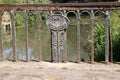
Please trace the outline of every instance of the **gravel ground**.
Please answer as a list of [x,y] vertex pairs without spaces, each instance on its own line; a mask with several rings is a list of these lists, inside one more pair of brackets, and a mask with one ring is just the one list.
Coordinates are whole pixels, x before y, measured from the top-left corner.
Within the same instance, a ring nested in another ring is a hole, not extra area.
[[0,80],[120,80],[120,65],[118,64],[114,64],[110,63],[110,64],[97,63],[93,64],[85,63],[69,63],[71,62],[65,63],[58,63],[42,62],[17,62],[5,61],[1,61],[0,64]]

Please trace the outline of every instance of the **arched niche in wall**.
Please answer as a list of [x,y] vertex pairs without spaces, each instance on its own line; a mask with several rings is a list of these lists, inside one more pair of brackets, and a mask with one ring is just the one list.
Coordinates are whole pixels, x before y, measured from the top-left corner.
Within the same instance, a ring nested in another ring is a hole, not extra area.
[[77,12],[75,11],[71,11],[67,12],[67,17],[69,18],[70,22],[69,26],[67,30],[67,42],[68,56],[68,60],[76,62],[77,60],[78,55],[77,46]]
[[84,61],[90,61],[91,53],[91,51],[90,46],[91,48],[90,43],[91,43],[90,40],[91,42],[90,36],[91,38],[91,30],[90,26],[91,28],[90,24],[91,26],[90,15],[91,15],[90,11],[86,10],[82,11],[80,13],[80,55],[81,53],[80,57],[81,55],[81,60]]
[[104,61],[105,59],[104,54],[105,56],[104,52],[105,54],[105,28],[104,23],[105,25],[104,21],[105,22],[104,18],[105,14],[104,16],[104,11],[95,11],[94,14],[94,18],[95,16],[94,21],[95,21],[94,32],[95,36],[94,34],[95,41],[94,39],[95,45],[94,43],[95,47],[94,46],[95,50],[94,48],[95,52],[94,55],[95,53],[95,59],[94,57],[95,61]]

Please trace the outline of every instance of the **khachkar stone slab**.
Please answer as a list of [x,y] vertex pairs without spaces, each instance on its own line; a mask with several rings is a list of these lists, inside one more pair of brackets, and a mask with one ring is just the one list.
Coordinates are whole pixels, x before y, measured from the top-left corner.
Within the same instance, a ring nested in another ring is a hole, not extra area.
[[49,28],[53,30],[62,30],[66,29],[69,23],[69,19],[66,17],[62,15],[54,15],[50,16],[47,20],[46,23]]
[[51,16],[47,19],[46,23],[47,25],[51,30],[51,42],[52,56],[52,60],[55,62],[64,62],[65,58],[65,54],[67,54],[65,50],[66,50],[66,44],[67,46],[66,41],[66,28],[67,28],[69,23],[69,19],[66,17],[62,15],[56,15],[56,14]]

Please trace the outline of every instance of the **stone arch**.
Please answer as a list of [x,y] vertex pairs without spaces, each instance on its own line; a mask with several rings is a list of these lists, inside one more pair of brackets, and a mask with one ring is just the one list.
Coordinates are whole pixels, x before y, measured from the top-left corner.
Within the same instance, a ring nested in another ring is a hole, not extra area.
[[80,38],[81,36],[80,41],[80,52],[81,56],[80,54],[81,60],[82,61],[90,61],[91,59],[91,44],[90,46],[91,42],[91,37],[90,39],[91,35],[91,15],[92,15],[90,11],[88,10],[82,10],[84,11],[80,11]]
[[[104,57],[104,50],[106,49],[103,47],[102,46],[106,46],[100,42],[105,42],[105,25],[104,25],[105,24],[104,17],[105,17],[105,14],[104,11],[98,10],[94,12],[94,16],[95,18],[94,17],[95,27],[94,27],[94,33],[95,35],[94,36],[95,37],[95,43],[97,43],[95,44],[95,48],[96,50],[95,50],[95,58],[94,59],[95,59],[95,61],[104,61],[104,59],[105,57]],[[101,49],[100,48],[98,48],[98,46],[101,47]],[[99,50],[99,52],[96,51]],[[96,45],[96,44],[98,44]],[[102,37],[102,38],[101,37]],[[102,45],[101,44],[102,44]],[[99,49],[100,49],[100,50]]]
[[82,19],[82,16],[87,15],[90,20],[91,15],[90,11],[86,10],[82,11],[80,13],[80,19]]
[[70,11],[66,13],[66,16],[70,19],[75,19],[76,22],[74,23],[77,23],[76,18],[77,20],[77,13],[74,11]]
[[94,13],[95,19],[96,17],[97,16],[104,17],[105,15],[104,11],[103,11],[97,10],[99,11],[95,11]]
[[[68,59],[69,61],[73,61],[76,62],[77,60],[78,55],[77,46],[77,34],[76,36],[77,32],[77,12],[75,11],[68,11],[66,14],[66,15],[70,20],[69,28],[67,30],[67,39],[68,53]],[[72,33],[71,34],[71,32],[72,32]]]
[[77,13],[74,11],[69,11],[66,13],[67,17],[75,17],[76,18],[77,17]]
[[57,14],[63,15],[63,12],[61,11],[55,11],[52,13]]

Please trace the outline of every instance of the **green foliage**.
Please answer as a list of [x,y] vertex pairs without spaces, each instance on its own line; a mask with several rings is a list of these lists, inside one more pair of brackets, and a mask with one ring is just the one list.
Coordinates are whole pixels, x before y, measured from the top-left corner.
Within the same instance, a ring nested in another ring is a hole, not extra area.
[[105,43],[105,31],[104,24],[100,24],[96,23],[95,30],[95,60],[98,61],[103,61],[104,59],[104,55],[105,45],[104,41]]
[[21,13],[16,13],[16,25],[19,26],[23,26],[24,24],[23,25],[24,21],[24,20],[22,16],[24,15]]
[[0,0],[0,4],[1,3],[5,4],[16,3],[17,0]]
[[[113,51],[113,60],[116,61],[120,61],[119,56],[120,58],[120,53],[119,55],[120,49],[120,44],[119,46],[120,40],[120,30],[119,32],[120,28],[120,22],[118,21],[120,21],[119,17],[118,13],[119,15],[119,11],[114,11],[116,12],[112,12],[110,15],[110,26],[111,30],[110,28],[111,32],[110,30],[111,34],[112,40],[113,47],[112,45]],[[105,28],[104,23],[96,23],[95,28],[95,60],[98,61],[103,61],[104,60],[105,46]]]
[[36,18],[34,14],[35,13],[29,12],[28,15],[28,22],[29,26],[35,26],[34,22],[35,23],[36,22]]
[[120,21],[119,23],[120,19],[118,14],[120,13],[117,11],[114,12],[112,12],[111,15],[111,20],[110,18],[111,25],[110,23],[111,29],[111,33],[113,42],[119,39],[120,31],[119,33],[120,25]]
[[[38,3],[36,4],[41,3],[51,3],[51,1],[49,0],[0,0],[0,3],[3,4],[10,4],[15,3],[19,4],[26,3],[33,4]],[[17,11],[16,16],[16,24],[17,28],[24,26],[24,22],[23,13],[18,13]],[[36,20],[36,17],[34,13],[29,13],[28,15],[29,17],[28,22],[29,26],[36,26],[34,24]],[[45,20],[46,13],[42,12],[41,15],[43,16],[41,17],[43,21],[44,20]]]
[[111,23],[110,26],[111,24],[111,33],[113,46],[112,49],[113,47],[113,60],[116,61],[120,61],[120,57],[119,59],[120,55],[119,53],[120,51],[120,44],[119,46],[120,40],[120,21],[119,23],[120,20],[119,15],[119,11],[114,11],[116,12],[112,12],[111,17],[111,21],[110,19]]

